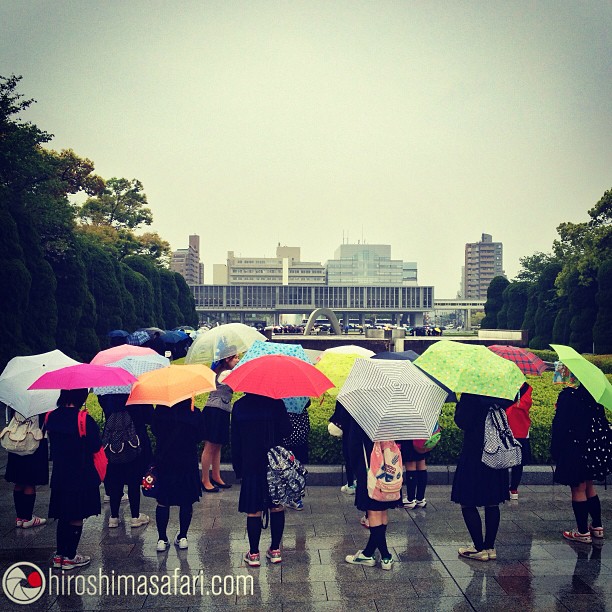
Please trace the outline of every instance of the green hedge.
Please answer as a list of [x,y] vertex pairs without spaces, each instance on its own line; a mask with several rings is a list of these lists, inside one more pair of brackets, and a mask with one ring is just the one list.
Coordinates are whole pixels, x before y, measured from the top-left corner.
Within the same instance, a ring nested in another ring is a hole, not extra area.
[[[550,430],[554,412],[554,406],[562,386],[552,383],[552,372],[546,372],[540,377],[528,377],[528,381],[533,388],[533,404],[530,413],[532,422],[530,436],[534,464],[550,464]],[[314,399],[309,410],[311,429],[309,444],[310,460],[311,464],[339,464],[343,462],[340,438],[331,437],[327,430],[328,420],[334,410],[335,399],[326,394],[322,400]],[[462,444],[462,432],[454,424],[454,414],[455,404],[444,404],[439,422],[443,430],[441,442],[429,455],[428,460],[429,464],[448,465],[455,464]],[[103,414],[95,395],[90,395],[87,402],[87,407],[90,413],[102,427],[103,421]],[[222,460],[228,463],[231,458],[230,447],[223,447]],[[207,394],[196,397],[196,407],[203,408]],[[612,374],[607,376],[612,382]],[[236,394],[235,399],[242,395]]]
[[[606,374],[612,374],[612,355],[604,355],[582,354],[585,358],[598,367]],[[553,362],[559,359],[555,351],[549,350],[530,349],[530,351],[546,362]]]

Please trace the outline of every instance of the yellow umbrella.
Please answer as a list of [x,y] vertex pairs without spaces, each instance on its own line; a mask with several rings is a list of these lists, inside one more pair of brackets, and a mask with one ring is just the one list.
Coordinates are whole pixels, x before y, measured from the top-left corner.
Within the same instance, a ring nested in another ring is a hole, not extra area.
[[170,406],[187,399],[193,399],[196,395],[216,389],[215,372],[206,366],[198,364],[192,365],[172,365],[142,374],[133,385],[127,404],[160,404]]
[[356,359],[360,359],[367,358],[362,355],[354,354],[346,354],[334,352],[329,352],[325,351],[318,362],[314,365],[335,385],[326,392],[331,395],[336,396],[347,378]]

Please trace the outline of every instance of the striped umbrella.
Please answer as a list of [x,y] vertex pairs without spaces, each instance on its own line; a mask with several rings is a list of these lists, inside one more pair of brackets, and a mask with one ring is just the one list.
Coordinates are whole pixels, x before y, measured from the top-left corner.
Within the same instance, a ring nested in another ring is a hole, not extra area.
[[447,393],[409,361],[356,359],[343,387],[338,395],[338,399],[371,439],[375,441],[428,438],[439,417]]
[[534,354],[524,349],[518,347],[506,345],[490,345],[487,348],[497,355],[515,363],[524,374],[537,376],[542,374],[548,368],[543,360]]

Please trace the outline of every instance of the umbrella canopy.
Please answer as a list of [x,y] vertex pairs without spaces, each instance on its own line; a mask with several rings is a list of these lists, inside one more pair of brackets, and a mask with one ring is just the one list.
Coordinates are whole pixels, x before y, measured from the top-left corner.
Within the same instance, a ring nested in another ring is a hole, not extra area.
[[119,337],[120,338],[124,338],[130,335],[128,331],[122,330],[113,330],[109,332],[108,332],[107,336],[111,338],[115,338]]
[[160,334],[166,333],[164,332],[166,331],[158,327],[154,327],[140,328],[136,331],[145,331],[151,337],[157,332]]
[[371,357],[375,354],[374,351],[355,345],[343,345],[327,349],[323,352],[326,354],[332,353],[339,354],[345,354],[358,355],[364,357]]
[[133,386],[126,404],[158,404],[170,406],[187,399],[193,399],[196,395],[210,391],[216,388],[214,371],[204,365],[195,364],[191,365],[172,365],[143,374]]
[[333,396],[337,394],[344,383],[356,359],[364,359],[365,357],[354,354],[346,355],[348,354],[329,353],[325,351],[317,363],[315,367],[329,378],[333,383],[334,387],[328,390],[328,393]]
[[185,340],[189,337],[184,331],[176,330],[178,331],[170,331],[163,334],[160,337],[163,342],[170,344],[176,344]]
[[543,360],[534,354],[526,350],[519,347],[500,345],[492,345],[486,347],[497,355],[515,363],[525,375],[540,375],[548,368]]
[[415,361],[420,355],[414,351],[410,350],[395,352],[387,351],[375,354],[371,357],[372,359],[395,360],[404,360]]
[[304,349],[304,351],[312,364],[316,364],[318,362],[322,355],[324,351],[320,350],[312,349]]
[[81,363],[48,372],[39,377],[28,389],[76,389],[107,386],[122,386],[129,385],[136,381],[135,377],[124,369],[91,364]]
[[[252,360],[261,356],[275,354],[292,356],[302,360],[310,364],[311,362],[303,348],[300,344],[288,344],[273,342],[264,342],[257,340],[253,344],[244,355],[235,367],[235,369]],[[310,398],[303,396],[295,397],[284,398],[284,402],[288,412],[299,414],[303,412]]]
[[56,408],[56,403],[59,396],[59,390],[28,390],[31,384],[46,372],[51,371],[70,365],[79,363],[58,350],[42,354],[12,358],[8,363],[0,376],[0,401],[10,406],[26,418],[47,412]]
[[263,355],[244,364],[239,368],[235,368],[223,381],[236,391],[242,391],[279,399],[300,396],[315,397],[321,394],[334,385],[329,379],[312,365],[295,357],[283,355]]
[[141,331],[136,331],[126,337],[127,344],[135,346],[141,346],[150,340],[150,336],[145,330],[139,330]]
[[106,365],[131,356],[145,356],[158,355],[153,349],[145,347],[139,347],[126,344],[100,351],[91,361],[90,363],[96,365]]
[[497,355],[484,346],[464,344],[459,342],[442,340],[431,345],[414,363],[435,379],[456,393],[463,392],[499,398],[513,399],[526,378],[516,364]]
[[246,352],[256,340],[266,341],[266,337],[260,333],[256,329],[240,323],[230,323],[213,328],[198,336],[189,349],[185,361],[188,364],[209,363]]
[[408,360],[404,361],[357,359],[338,396],[338,400],[355,419],[371,440],[375,441],[429,438],[438,418],[447,393]]
[[590,362],[572,348],[564,345],[551,344],[550,345],[557,354],[564,365],[566,365],[569,369],[580,382],[589,392],[596,401],[608,408],[612,410],[612,386],[603,372],[596,366]]
[[[154,352],[153,354],[148,354],[133,356],[127,356],[115,362],[104,364],[108,367],[118,367],[125,370],[137,378],[147,372],[170,366],[169,359]],[[129,394],[133,386],[129,385],[127,386],[101,387],[94,387],[92,391],[97,395],[122,394]]]

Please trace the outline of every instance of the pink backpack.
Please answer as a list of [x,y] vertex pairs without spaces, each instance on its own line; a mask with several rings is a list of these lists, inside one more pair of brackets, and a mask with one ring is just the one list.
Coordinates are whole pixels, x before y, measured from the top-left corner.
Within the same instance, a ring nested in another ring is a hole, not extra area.
[[399,446],[393,441],[374,442],[369,463],[368,463],[364,446],[364,458],[366,462],[368,495],[373,500],[384,502],[396,501],[400,499],[403,480],[403,463]]

